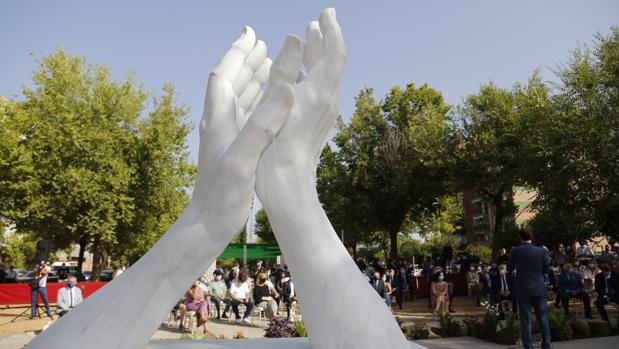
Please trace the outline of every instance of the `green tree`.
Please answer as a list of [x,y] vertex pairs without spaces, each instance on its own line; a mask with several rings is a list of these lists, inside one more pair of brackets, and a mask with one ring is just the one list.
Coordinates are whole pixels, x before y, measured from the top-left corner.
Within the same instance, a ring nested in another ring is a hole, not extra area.
[[513,186],[524,185],[526,176],[531,170],[531,164],[534,164],[538,152],[543,151],[533,146],[531,140],[535,130],[535,120],[544,116],[548,110],[552,110],[548,89],[535,74],[525,85],[516,84],[512,89],[502,89],[491,83],[482,86],[478,94],[469,96],[458,109],[454,120],[455,132],[461,136],[461,143],[457,150],[456,181],[461,189],[481,193],[494,206],[494,228],[492,234],[493,259],[497,259],[506,220],[514,220],[515,208],[513,201]]
[[[350,250],[353,258],[357,259],[357,245],[361,242],[367,242],[372,229],[371,204],[363,191],[357,189],[353,182],[354,177],[351,168],[355,167],[353,158],[344,158],[343,152],[334,152],[329,144],[323,150],[317,172],[317,189],[320,200],[331,223],[340,237],[345,237],[343,242]],[[343,127],[341,118],[338,118],[338,124]],[[345,164],[345,160],[351,161]]]
[[440,93],[424,84],[418,88],[413,84],[408,84],[405,89],[393,87],[381,104],[374,100],[372,89],[363,89],[356,98],[356,110],[348,125],[341,124],[335,143],[340,148],[339,159],[350,173],[352,180],[354,191],[362,193],[363,203],[368,203],[367,218],[367,231],[386,231],[389,235],[391,259],[397,259],[398,236],[407,217],[416,217],[436,210],[436,201],[448,191],[448,176],[451,163],[449,149],[452,143],[447,114],[449,109]]
[[262,208],[257,211],[255,218],[255,222],[254,226],[255,230],[255,234],[259,237],[260,241],[266,243],[275,243],[277,242],[271,226],[265,211],[263,208]]
[[114,245],[112,256],[117,260],[133,263],[153,245],[182,212],[189,200],[188,189],[191,185],[195,176],[195,167],[189,163],[185,140],[191,128],[185,121],[188,110],[183,106],[177,106],[174,102],[174,87],[170,84],[164,84],[162,96],[153,98],[152,104],[154,108],[146,118],[142,118],[137,121],[137,131],[134,148],[131,155],[135,170],[135,175],[129,189],[129,196],[140,200],[134,200],[134,214],[132,220],[124,221],[118,228],[118,243]]
[[125,258],[133,257],[145,250],[178,214],[187,200],[186,192],[194,170],[187,162],[184,141],[188,128],[182,121],[186,112],[184,108],[174,107],[171,102],[173,91],[170,86],[164,86],[164,97],[154,100],[153,111],[146,114],[148,93],[129,76],[119,81],[112,80],[106,66],[90,66],[83,58],[70,56],[62,50],[43,58],[33,76],[34,88],[23,88],[24,100],[15,104],[16,111],[8,114],[11,119],[22,120],[20,124],[11,122],[16,127],[12,132],[18,135],[16,158],[7,165],[9,176],[0,189],[9,188],[11,204],[0,213],[16,226],[18,232],[30,234],[38,239],[46,238],[52,240],[54,249],[65,248],[72,243],[80,244],[80,269],[84,251],[89,247],[94,255],[93,276],[97,277],[109,254]]
[[530,176],[532,184],[539,190],[535,206],[544,214],[535,223],[537,229],[542,229],[541,222],[545,222],[549,228],[553,227],[574,237],[586,238],[593,234],[601,232],[615,239],[619,238],[619,160],[619,76],[619,28],[614,26],[608,36],[597,34],[591,48],[585,47],[575,50],[571,58],[555,72],[561,81],[556,85],[557,93],[552,100],[555,111],[552,117],[543,118],[536,144],[539,149],[543,149],[537,167],[538,171]]

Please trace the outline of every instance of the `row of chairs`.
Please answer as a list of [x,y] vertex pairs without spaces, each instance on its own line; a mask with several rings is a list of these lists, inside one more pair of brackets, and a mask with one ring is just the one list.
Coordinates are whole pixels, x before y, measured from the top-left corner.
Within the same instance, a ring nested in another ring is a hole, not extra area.
[[[182,326],[184,331],[189,331],[192,335],[197,325],[197,317],[195,311],[186,311],[183,319]],[[265,309],[256,305],[250,317],[251,324],[255,326],[257,321],[258,326],[263,326],[268,322],[266,316]],[[177,328],[181,325],[179,313],[178,315],[176,310],[172,310],[168,315],[164,323],[169,327],[173,327]],[[300,320],[301,318],[298,303],[294,301],[291,307],[291,321]],[[280,302],[277,312],[279,316],[287,316],[286,305],[284,302]],[[209,315],[210,318],[216,317],[216,310],[211,307],[211,311]],[[239,312],[243,313],[245,309],[245,305],[239,305]],[[230,314],[227,321],[230,322],[234,320],[234,315]]]

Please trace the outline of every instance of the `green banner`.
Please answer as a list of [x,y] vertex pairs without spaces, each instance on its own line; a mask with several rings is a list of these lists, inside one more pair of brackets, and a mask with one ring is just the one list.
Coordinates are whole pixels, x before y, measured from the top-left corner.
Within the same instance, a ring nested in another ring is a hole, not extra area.
[[272,244],[230,244],[224,251],[219,258],[226,259],[234,258],[235,259],[243,259],[243,246],[245,245],[247,249],[247,260],[264,259],[274,259],[281,255],[281,251],[278,245]]

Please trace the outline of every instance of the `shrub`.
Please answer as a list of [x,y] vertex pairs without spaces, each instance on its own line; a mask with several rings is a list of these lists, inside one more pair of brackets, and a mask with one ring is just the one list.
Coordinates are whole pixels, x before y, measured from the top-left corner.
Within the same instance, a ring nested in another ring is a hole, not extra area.
[[406,332],[406,336],[409,340],[413,340],[428,339],[430,334],[430,332],[427,328],[427,326],[426,322],[421,321],[423,322],[417,322],[407,327]]
[[293,336],[296,337],[308,337],[307,329],[306,328],[303,321],[301,321],[297,320],[292,323]]
[[486,246],[479,246],[469,245],[465,248],[464,252],[471,253],[479,257],[480,262],[485,263],[490,263],[491,260],[492,250],[490,247]]
[[439,323],[442,333],[442,337],[450,337],[459,336],[461,333],[461,325],[459,321],[453,319],[453,318],[449,312],[439,313],[438,318]]
[[482,302],[482,306],[487,310],[481,321],[476,318],[468,318],[463,321],[467,327],[467,333],[472,336],[478,338],[489,341],[496,342],[497,340],[497,328],[498,328],[500,312],[497,306],[493,306],[486,302]]
[[549,307],[549,322],[551,333],[552,341],[562,341],[571,339],[572,333],[569,323],[569,316],[560,311],[555,310],[553,307]]
[[284,318],[273,318],[270,322],[268,327],[265,331],[265,337],[270,338],[288,338],[293,336],[293,330],[288,320]]
[[496,337],[496,342],[500,344],[512,345],[516,344],[519,337],[520,330],[519,329],[519,324],[516,320],[516,317],[511,313],[506,315],[506,319],[499,322],[499,326]]

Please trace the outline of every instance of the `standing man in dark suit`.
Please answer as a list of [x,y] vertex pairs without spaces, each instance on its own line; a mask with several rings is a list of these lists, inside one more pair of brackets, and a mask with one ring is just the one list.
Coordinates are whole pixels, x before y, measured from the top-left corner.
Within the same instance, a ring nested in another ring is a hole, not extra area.
[[396,296],[396,302],[400,310],[402,310],[403,296],[404,290],[408,287],[410,280],[407,275],[405,266],[402,265],[397,273],[394,278],[392,286],[393,290]]
[[595,291],[597,294],[597,298],[595,302],[596,307],[602,318],[604,320],[611,324],[607,313],[605,309],[605,305],[609,302],[619,303],[619,294],[616,293],[610,285],[609,281],[611,280],[611,273],[609,265],[603,262],[601,266],[601,271],[595,277]]
[[374,271],[372,279],[371,282],[370,282],[372,286],[377,292],[382,299],[385,299],[387,294],[385,283],[381,280],[380,274],[378,271]]
[[507,273],[511,274],[515,269],[516,273],[514,282],[516,299],[519,313],[522,342],[525,349],[532,349],[531,326],[531,307],[535,310],[536,317],[541,328],[542,337],[542,341],[541,345],[542,349],[548,349],[552,348],[551,341],[551,335],[548,317],[547,300],[547,294],[544,275],[549,271],[548,259],[544,249],[532,245],[533,235],[530,231],[522,229],[520,232],[521,245],[510,250]]

